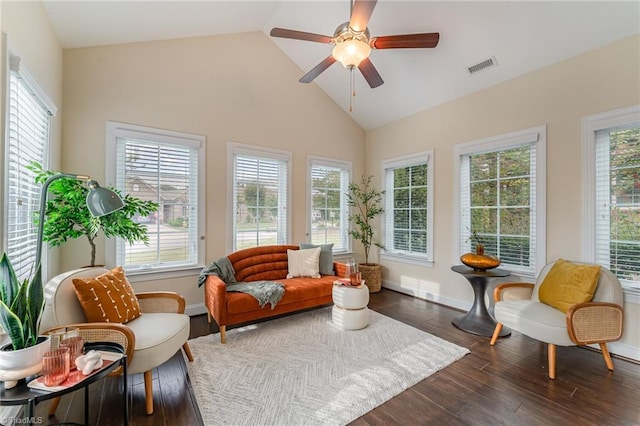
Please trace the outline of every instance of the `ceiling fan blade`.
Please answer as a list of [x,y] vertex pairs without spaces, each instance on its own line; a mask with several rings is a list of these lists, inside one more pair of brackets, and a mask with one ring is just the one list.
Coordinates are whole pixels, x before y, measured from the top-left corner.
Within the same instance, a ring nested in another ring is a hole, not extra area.
[[333,42],[333,38],[328,36],[317,34],[299,31],[280,28],[273,28],[270,33],[271,37],[276,37],[293,39],[309,41],[321,43],[329,43]]
[[358,68],[361,72],[363,76],[368,83],[371,88],[376,88],[384,83],[380,75],[368,57],[358,64]]
[[394,35],[388,36],[372,37],[369,43],[372,49],[377,49],[413,48],[433,48],[437,46],[440,37],[439,33],[422,33],[420,34],[416,34]]
[[303,77],[299,79],[299,83],[309,83],[317,77],[324,71],[334,63],[337,61],[333,56],[329,56],[304,75]]
[[353,4],[349,25],[353,30],[358,31],[363,31],[367,28],[368,22],[378,0],[355,0]]

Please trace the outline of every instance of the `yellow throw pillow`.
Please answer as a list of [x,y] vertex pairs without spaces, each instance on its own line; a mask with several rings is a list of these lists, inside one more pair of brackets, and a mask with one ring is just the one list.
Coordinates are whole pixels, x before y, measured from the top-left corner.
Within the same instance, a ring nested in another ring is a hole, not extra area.
[[558,259],[553,265],[540,286],[538,296],[540,301],[566,313],[572,305],[579,303],[588,302],[592,300],[598,281],[601,267],[598,265],[585,265],[572,263],[562,259]]
[[110,271],[96,277],[88,278],[73,278],[74,289],[88,322],[98,322],[127,323],[141,315],[139,304],[133,289],[127,279],[122,267],[116,267]]

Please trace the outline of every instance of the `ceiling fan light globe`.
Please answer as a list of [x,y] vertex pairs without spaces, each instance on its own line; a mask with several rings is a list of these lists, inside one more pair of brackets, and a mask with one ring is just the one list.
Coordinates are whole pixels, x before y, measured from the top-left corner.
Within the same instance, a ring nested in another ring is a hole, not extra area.
[[371,50],[370,46],[365,42],[355,39],[351,39],[336,44],[332,52],[332,56],[346,68],[348,69],[359,66],[360,62],[369,57]]

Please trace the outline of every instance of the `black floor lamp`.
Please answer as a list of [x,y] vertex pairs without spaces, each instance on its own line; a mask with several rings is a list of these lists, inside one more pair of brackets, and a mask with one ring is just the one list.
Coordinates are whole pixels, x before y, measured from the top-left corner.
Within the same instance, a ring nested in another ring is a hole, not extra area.
[[86,182],[89,190],[86,200],[87,207],[92,215],[96,217],[107,215],[124,207],[124,203],[120,196],[110,189],[101,187],[97,181],[91,179],[89,176],[63,173],[59,173],[49,177],[44,183],[41,192],[39,212],[36,258],[35,265],[36,270],[40,266],[43,240],[43,231],[46,212],[46,205],[49,185],[56,180],[63,178],[67,178],[81,180]]

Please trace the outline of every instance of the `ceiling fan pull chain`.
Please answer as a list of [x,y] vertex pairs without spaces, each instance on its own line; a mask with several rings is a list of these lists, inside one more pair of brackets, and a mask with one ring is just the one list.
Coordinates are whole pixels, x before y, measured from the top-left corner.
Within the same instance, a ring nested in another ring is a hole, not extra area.
[[349,111],[351,114],[352,110],[352,100],[354,96],[355,98],[355,82],[353,70],[354,67],[351,67],[350,70],[350,78],[349,76],[350,82],[350,88],[349,107]]

